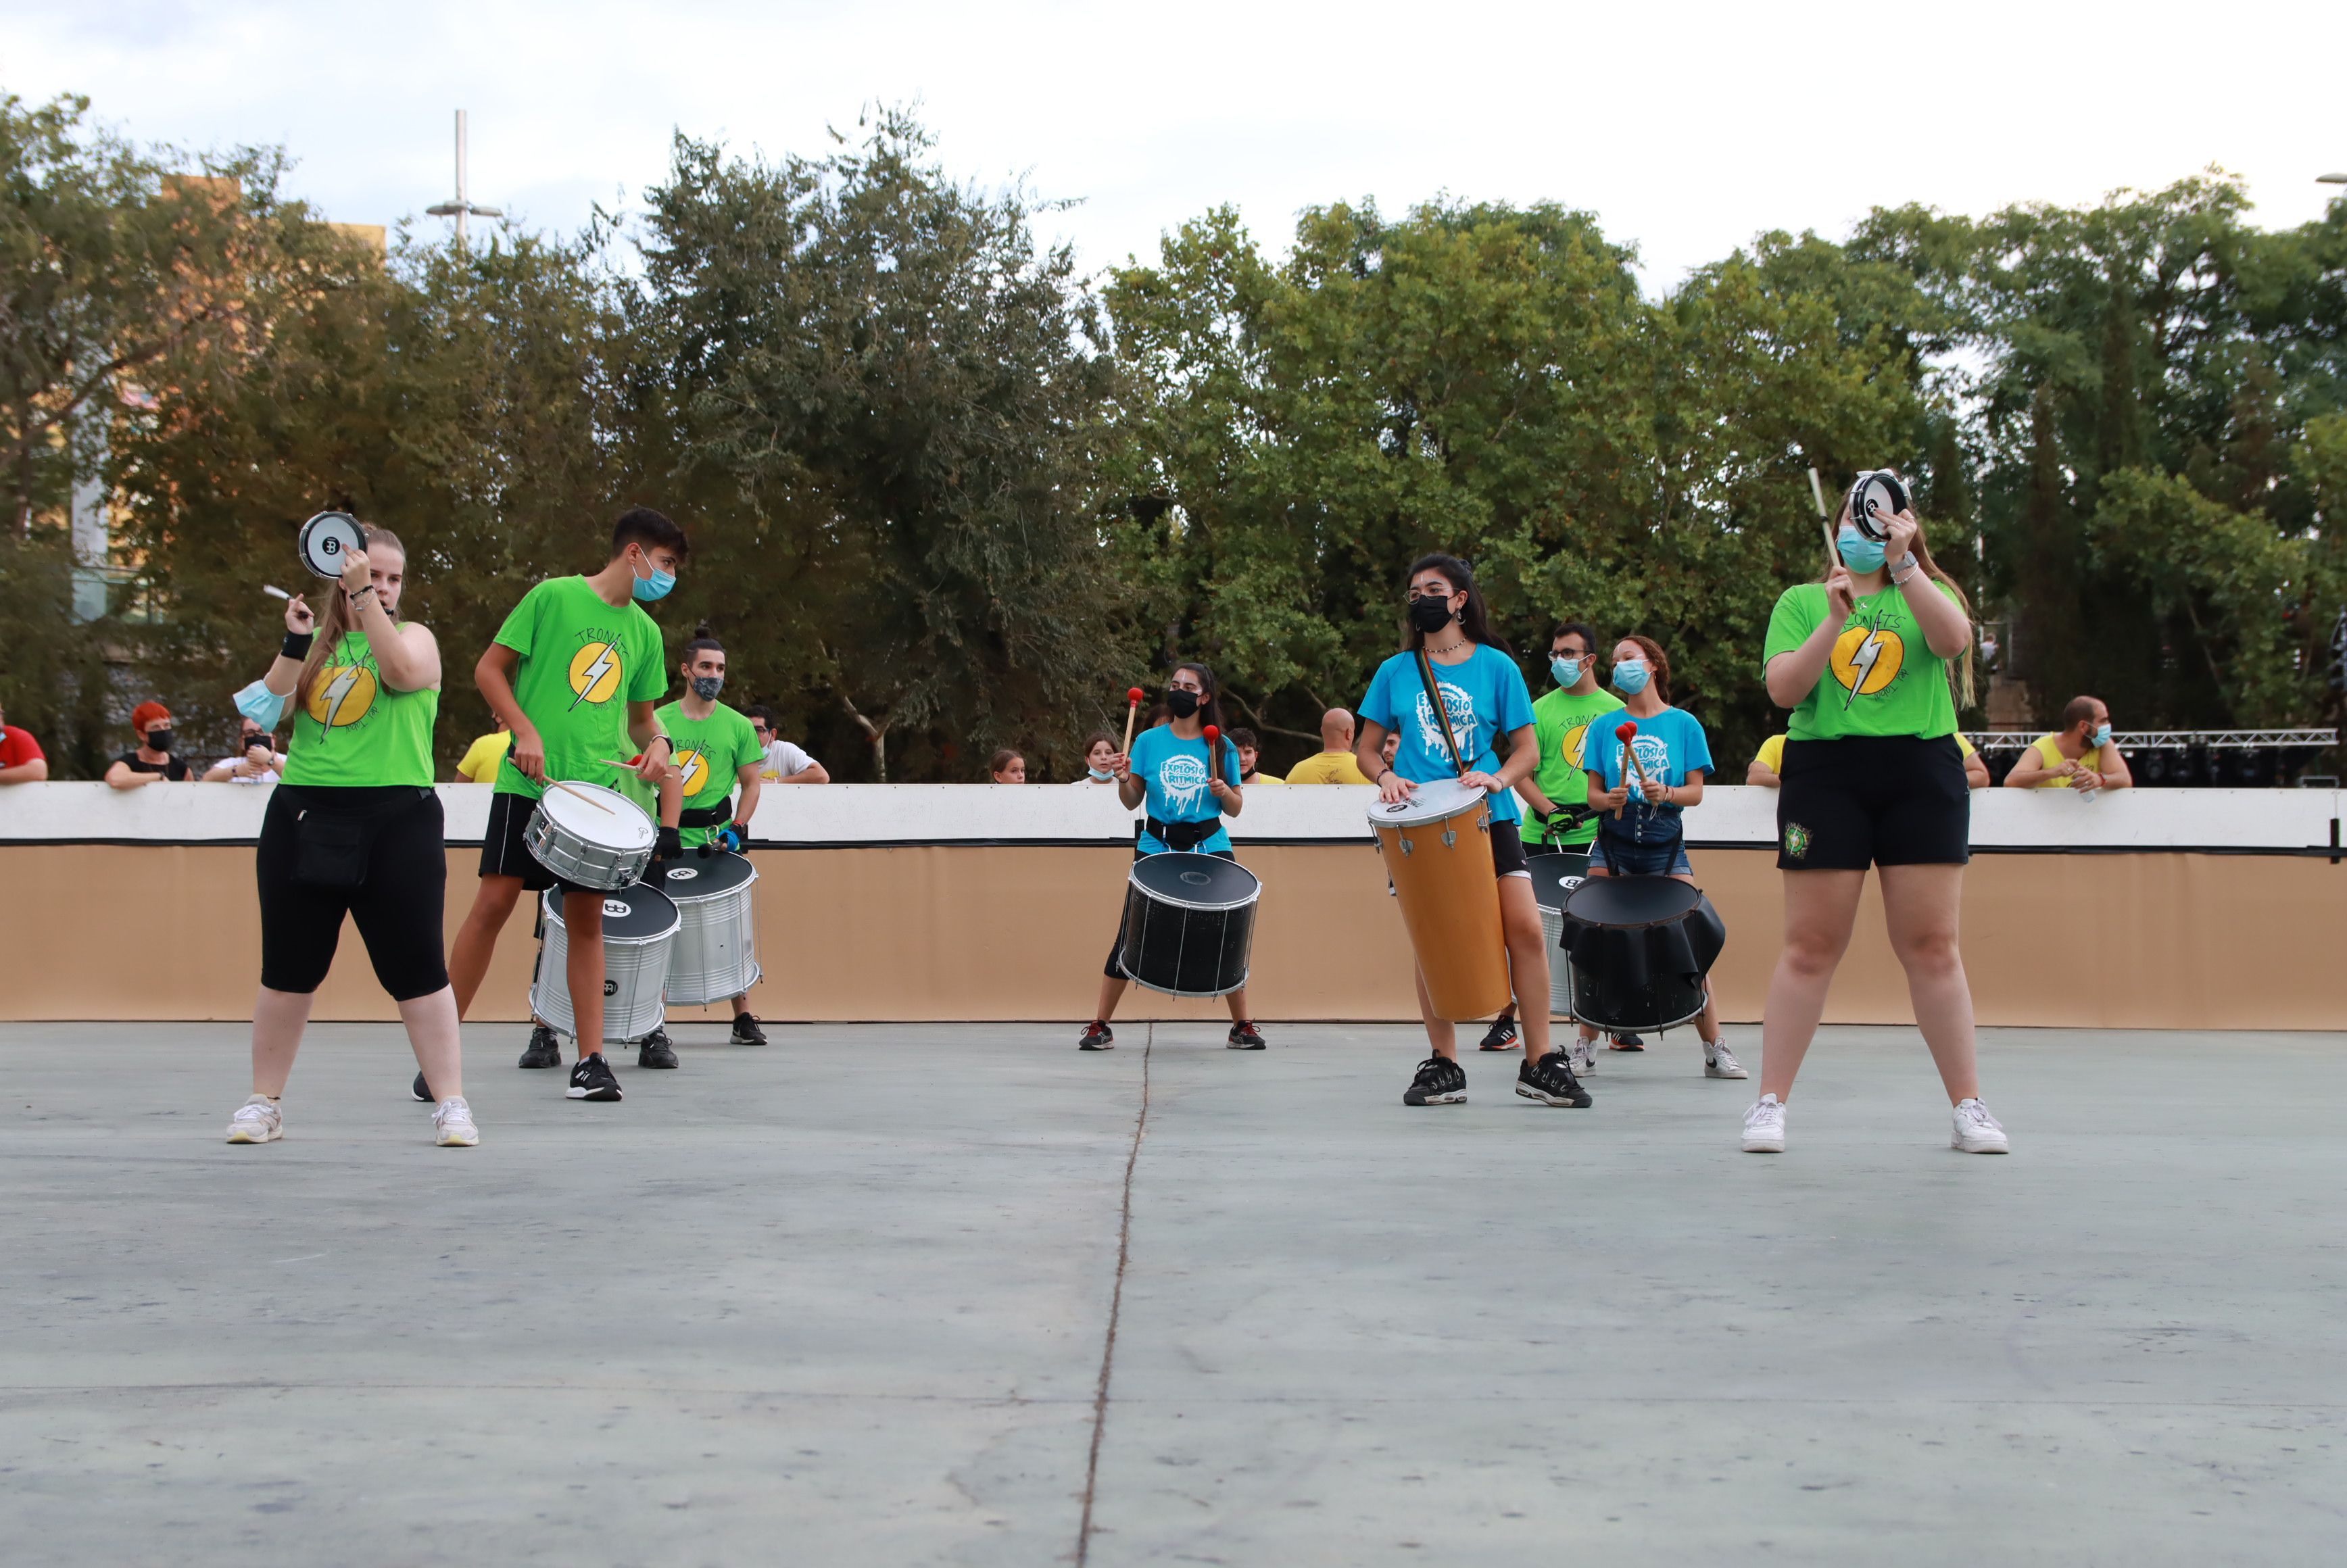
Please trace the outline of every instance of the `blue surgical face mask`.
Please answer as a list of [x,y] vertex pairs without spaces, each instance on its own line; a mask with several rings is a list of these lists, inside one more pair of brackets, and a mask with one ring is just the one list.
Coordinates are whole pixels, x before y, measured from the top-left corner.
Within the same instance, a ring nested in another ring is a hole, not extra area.
[[1863,574],[1881,569],[1886,558],[1885,541],[1868,539],[1850,523],[1844,521],[1837,534],[1837,547],[1844,562],[1851,571]]
[[1089,776],[1097,781],[1106,782],[1112,779],[1114,775],[1111,770],[1098,767],[1089,767],[1088,771]]
[[638,578],[633,579],[631,589],[634,599],[644,601],[654,601],[664,598],[674,587],[677,579],[675,574],[661,570],[655,567],[649,579]]
[[273,732],[282,721],[288,703],[287,698],[270,692],[263,682],[256,681],[235,693],[234,703],[239,712],[267,731]]
[[2112,728],[2106,721],[2094,731],[2088,739],[2091,745],[2098,748],[2108,744],[2112,737]]
[[1561,686],[1571,687],[1578,683],[1582,671],[1582,661],[1576,657],[1557,656],[1552,658],[1551,668],[1553,677]]
[[1647,665],[1643,660],[1625,660],[1614,663],[1610,679],[1615,688],[1625,694],[1635,695],[1645,690],[1648,683],[1650,672]]

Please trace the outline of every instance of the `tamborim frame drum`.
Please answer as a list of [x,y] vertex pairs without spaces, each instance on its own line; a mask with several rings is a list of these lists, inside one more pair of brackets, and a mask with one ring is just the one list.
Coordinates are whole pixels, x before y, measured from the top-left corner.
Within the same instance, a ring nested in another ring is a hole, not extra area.
[[350,514],[330,511],[316,514],[303,524],[297,538],[297,550],[305,567],[316,577],[332,580],[341,576],[346,556],[364,548],[364,528]]
[[659,881],[681,917],[668,970],[667,997],[671,1006],[699,1006],[743,995],[760,979],[753,891],[759,875],[746,856],[731,853],[665,862]]
[[1586,853],[1570,852],[1530,856],[1529,867],[1542,921],[1550,966],[1550,1010],[1553,1017],[1573,1017],[1570,958],[1561,946],[1564,903],[1586,877],[1590,856]]
[[1253,874],[1234,862],[1208,854],[1167,851],[1135,861],[1130,876],[1118,964],[1133,980],[1150,989],[1178,997],[1212,998],[1234,992],[1246,984],[1260,883]]
[[1491,815],[1485,792],[1447,779],[1421,784],[1407,802],[1373,804],[1368,813],[1434,1009],[1439,1017],[1457,1022],[1493,1015],[1509,1006],[1512,995],[1491,838]]
[[1562,943],[1572,962],[1572,1016],[1613,1034],[1674,1027],[1696,1018],[1705,1006],[1705,977],[1725,944],[1725,927],[1717,911],[1697,888],[1672,877],[1651,876],[1588,878],[1568,897],[1563,914]]
[[[680,922],[676,906],[659,889],[640,885],[603,894],[603,939],[605,961],[604,1043],[626,1043],[641,1039],[663,1023],[663,995],[673,942]],[[561,915],[562,893],[551,888],[543,895],[544,938],[530,994],[532,1013],[561,1033],[577,1036],[576,1020],[567,981],[568,932]]]
[[651,859],[657,834],[651,816],[625,795],[601,785],[573,783],[547,788],[525,829],[525,844],[533,856],[564,882],[586,888],[618,889],[635,882]]

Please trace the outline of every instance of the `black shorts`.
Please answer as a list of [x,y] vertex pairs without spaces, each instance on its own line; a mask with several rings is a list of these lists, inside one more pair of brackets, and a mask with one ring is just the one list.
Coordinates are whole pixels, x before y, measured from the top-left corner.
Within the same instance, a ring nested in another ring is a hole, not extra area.
[[1529,874],[1527,849],[1513,822],[1493,823],[1491,836],[1496,876],[1503,877],[1512,873]]
[[[1119,929],[1103,969],[1105,978],[1116,979],[1128,979],[1120,963],[1122,948],[1126,936],[1123,915],[1121,911]],[[1208,854],[1236,863],[1235,853],[1231,850],[1194,851]],[[1148,853],[1136,846],[1133,856],[1135,863],[1147,857]]]
[[[346,912],[355,923],[380,983],[395,1000],[405,1001],[435,993],[449,985],[443,944],[446,872],[443,813],[436,794],[427,787],[340,788],[279,784],[268,803],[255,856],[262,937],[261,984],[269,989],[295,994],[313,993],[329,972]],[[302,814],[307,812],[354,826],[362,878],[356,886],[330,887],[300,879]]]
[[535,798],[501,791],[492,797],[481,853],[479,876],[519,876],[525,889],[533,893],[559,886],[568,888],[573,885],[563,882],[528,850],[526,841],[527,829],[538,805]]
[[1785,745],[1777,816],[1779,869],[1867,869],[1870,865],[1968,864],[1970,791],[1959,746],[1952,735],[1927,740],[1910,735],[1789,741]]

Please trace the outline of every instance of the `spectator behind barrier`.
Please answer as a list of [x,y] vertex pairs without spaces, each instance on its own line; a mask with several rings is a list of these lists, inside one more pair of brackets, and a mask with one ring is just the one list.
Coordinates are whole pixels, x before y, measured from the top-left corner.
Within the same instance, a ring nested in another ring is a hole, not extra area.
[[44,752],[34,736],[26,730],[6,724],[5,710],[0,710],[0,784],[42,782],[47,778],[48,767]]
[[[1769,788],[1779,788],[1783,753],[1787,736],[1781,733],[1765,739],[1747,768],[1746,784]],[[1968,788],[1975,790],[1987,787],[1992,781],[1986,764],[1965,736],[1959,733],[1956,737],[1963,756]]]
[[161,779],[172,782],[186,782],[192,776],[188,764],[171,753],[175,743],[170,712],[159,702],[150,701],[140,703],[132,712],[131,728],[139,738],[139,744],[116,757],[104,774],[105,783],[118,790],[136,789]]
[[493,712],[494,731],[474,739],[455,771],[461,781],[494,784],[500,765],[511,745],[512,736],[504,718]]
[[2072,788],[2088,791],[2130,787],[2134,783],[2129,767],[2113,741],[2108,709],[2100,699],[2081,695],[2065,705],[2061,717],[2063,729],[2040,738],[2023,752],[2004,783],[2007,788]]
[[1237,750],[1240,761],[1242,787],[1252,786],[1258,784],[1282,784],[1286,782],[1278,776],[1259,773],[1258,766],[1260,747],[1258,738],[1250,728],[1233,728],[1227,737]]
[[1084,739],[1083,749],[1087,768],[1087,774],[1071,782],[1077,785],[1096,784],[1112,784],[1116,782],[1111,764],[1117,752],[1118,738],[1105,731],[1094,731]]
[[800,747],[781,738],[773,711],[763,705],[751,705],[741,710],[751,722],[764,755],[760,777],[763,782],[800,784],[824,784],[832,782],[825,767]]
[[995,753],[989,761],[989,769],[991,782],[999,784],[1023,784],[1027,783],[1026,762],[1021,753],[1014,749],[1005,748]]
[[1353,712],[1340,707],[1327,710],[1319,722],[1323,750],[1296,765],[1285,781],[1290,784],[1366,784],[1373,783],[1361,771],[1353,753],[1357,725]]
[[272,734],[249,716],[241,718],[240,751],[220,760],[202,775],[203,782],[229,782],[248,784],[272,784],[280,781],[285,758],[275,750]]

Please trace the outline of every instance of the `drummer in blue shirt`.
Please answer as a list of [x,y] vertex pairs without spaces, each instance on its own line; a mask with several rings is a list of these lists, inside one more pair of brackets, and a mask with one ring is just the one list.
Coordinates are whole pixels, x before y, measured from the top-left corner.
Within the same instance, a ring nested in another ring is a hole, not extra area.
[[[1380,663],[1360,708],[1356,756],[1389,804],[1409,799],[1419,784],[1453,779],[1488,793],[1494,832],[1490,835],[1510,968],[1526,1045],[1516,1092],[1552,1106],[1588,1107],[1592,1101],[1548,1036],[1549,972],[1543,930],[1517,824],[1521,815],[1512,786],[1532,774],[1540,760],[1531,699],[1521,669],[1491,632],[1485,604],[1467,563],[1439,552],[1412,562],[1406,580],[1409,625],[1404,650]],[[1466,1076],[1458,1063],[1454,1024],[1436,1016],[1420,972],[1417,995],[1432,1054],[1420,1063],[1403,1100],[1408,1106],[1453,1104],[1466,1100]],[[1454,767],[1441,723],[1433,711],[1417,660],[1422,649],[1466,770]],[[1381,752],[1389,734],[1399,735],[1399,747],[1389,765]],[[1492,747],[1503,733],[1511,748],[1504,766]]]
[[[1601,814],[1589,866],[1590,876],[1665,876],[1695,885],[1684,839],[1683,811],[1702,801],[1706,775],[1715,769],[1704,728],[1690,713],[1669,704],[1669,663],[1659,643],[1642,635],[1621,638],[1613,651],[1611,682],[1625,702],[1617,724],[1612,713],[1586,727],[1580,760],[1590,779],[1588,803]],[[1721,1040],[1716,1005],[1706,982],[1705,1007],[1697,1021],[1707,1078],[1741,1079],[1747,1075]],[[1623,723],[1635,729],[1626,746],[1616,733]],[[1616,1043],[1614,1050],[1643,1049]]]
[[[1122,802],[1129,808],[1147,803],[1146,818],[1137,825],[1135,860],[1170,850],[1209,854],[1235,861],[1235,853],[1220,817],[1238,815],[1243,806],[1239,757],[1223,718],[1214,675],[1207,665],[1192,662],[1177,665],[1153,725],[1133,741],[1132,751],[1108,760]],[[1110,1020],[1129,982],[1119,961],[1125,935],[1122,925],[1104,968],[1095,1018],[1080,1039],[1079,1050],[1106,1050],[1114,1047]],[[1233,1050],[1264,1050],[1267,1041],[1251,1020],[1244,986],[1226,997],[1232,1020],[1227,1044]],[[1210,760],[1204,732],[1209,724],[1216,728],[1221,758]]]

